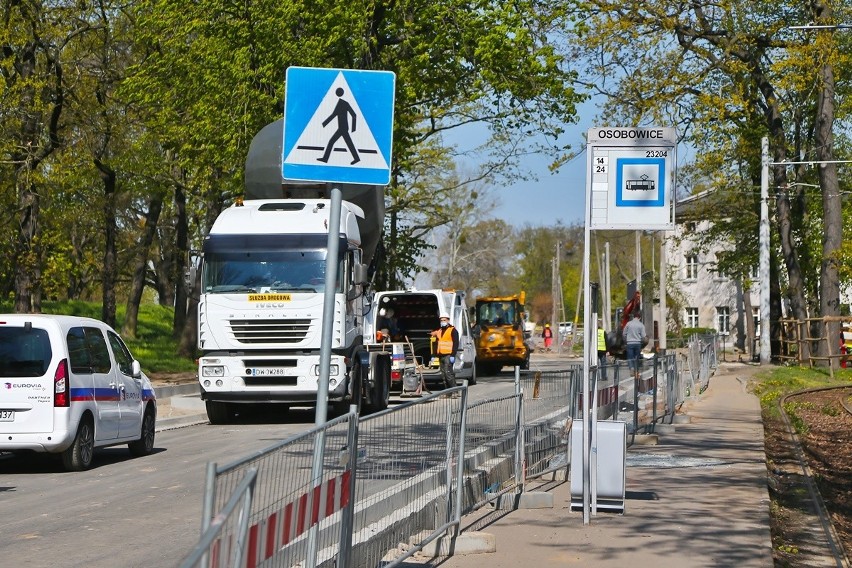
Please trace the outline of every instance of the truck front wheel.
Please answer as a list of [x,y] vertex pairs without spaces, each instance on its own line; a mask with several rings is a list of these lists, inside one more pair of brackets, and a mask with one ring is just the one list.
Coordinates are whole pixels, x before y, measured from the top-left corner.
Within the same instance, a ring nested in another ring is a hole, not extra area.
[[233,418],[234,413],[230,404],[222,402],[208,400],[206,403],[206,409],[209,421],[214,425],[228,424]]

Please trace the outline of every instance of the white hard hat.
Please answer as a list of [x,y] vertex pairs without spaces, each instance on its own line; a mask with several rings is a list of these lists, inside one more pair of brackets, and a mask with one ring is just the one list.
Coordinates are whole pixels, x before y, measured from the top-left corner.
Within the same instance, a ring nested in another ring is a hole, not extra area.
[[386,316],[386,308],[382,307],[379,311],[379,315],[383,317]]
[[449,317],[448,313],[442,310],[440,313],[440,318],[442,319],[447,318],[445,319],[449,319]]

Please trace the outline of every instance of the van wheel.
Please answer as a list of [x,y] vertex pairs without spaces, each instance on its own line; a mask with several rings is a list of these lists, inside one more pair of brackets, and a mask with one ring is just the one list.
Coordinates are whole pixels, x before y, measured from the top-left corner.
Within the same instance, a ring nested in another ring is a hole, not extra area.
[[69,471],[82,471],[88,469],[91,465],[94,449],[94,429],[91,417],[87,415],[82,418],[73,442],[69,448],[62,452],[62,459],[65,469]]
[[155,426],[156,418],[154,410],[149,406],[145,411],[142,421],[140,438],[127,444],[130,452],[133,456],[139,457],[148,455],[152,453],[154,448],[155,432]]
[[222,402],[208,400],[206,403],[206,410],[208,417],[210,423],[214,425],[228,424],[233,418],[233,412],[230,404]]
[[390,368],[386,357],[377,357],[374,364],[373,373],[375,384],[369,389],[368,396],[367,410],[371,412],[376,412],[384,410],[388,407],[389,401]]

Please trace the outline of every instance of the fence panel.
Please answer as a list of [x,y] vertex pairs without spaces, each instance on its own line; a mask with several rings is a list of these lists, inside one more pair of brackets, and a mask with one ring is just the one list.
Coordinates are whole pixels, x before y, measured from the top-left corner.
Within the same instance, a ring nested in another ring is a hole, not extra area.
[[[210,566],[242,566],[249,532],[249,520],[258,469],[250,468],[234,489],[233,493],[224,506],[204,530],[199,542],[180,564],[180,568],[204,568]],[[223,539],[222,534],[229,534],[229,538]],[[215,468],[215,464],[209,464],[208,468]]]
[[466,423],[465,448],[465,483],[462,509],[463,515],[472,512],[499,495],[515,489],[518,483],[516,467],[518,442],[518,429],[521,399],[517,394],[474,402],[469,405]]
[[[457,466],[460,452],[466,399],[466,386],[446,390],[361,419],[358,432],[358,460],[355,495],[356,502],[352,532],[352,547],[349,567],[371,567],[386,561],[388,567],[400,561],[387,554],[416,536],[424,543],[442,534],[459,519],[455,505]],[[456,398],[448,397],[451,393],[459,394]]]
[[[519,393],[468,404],[466,386],[436,393],[363,418],[348,414],[216,470],[205,496],[205,526],[227,509],[249,471],[257,470],[246,535],[241,539],[239,523],[224,523],[209,547],[209,566],[233,565],[236,551],[242,553],[243,566],[343,566],[354,568],[397,565],[423,545],[457,527],[459,518],[508,491],[522,491],[525,478],[567,467],[570,424],[582,410],[582,365],[574,364],[563,370],[518,373]],[[629,433],[652,432],[657,421],[671,419],[678,406],[695,391],[705,389],[717,357],[714,337],[694,337],[685,358],[689,372],[680,370],[675,354],[660,355],[644,361],[638,380],[623,360],[590,369],[598,419],[626,420]],[[413,540],[416,544],[400,557],[399,545]],[[315,471],[315,455],[321,456],[319,471]]]
[[[261,565],[317,565],[325,559],[315,556],[317,551],[323,551],[326,559],[336,556],[341,538],[339,519],[342,511],[351,501],[350,483],[352,454],[350,438],[357,418],[356,414],[347,414],[226,466],[217,469],[212,493],[210,518],[220,512],[248,469],[257,469],[257,477],[251,511],[243,565],[250,568]],[[223,531],[220,537],[221,546],[229,545],[235,537],[230,531]],[[321,454],[321,471],[313,472],[315,451]]]

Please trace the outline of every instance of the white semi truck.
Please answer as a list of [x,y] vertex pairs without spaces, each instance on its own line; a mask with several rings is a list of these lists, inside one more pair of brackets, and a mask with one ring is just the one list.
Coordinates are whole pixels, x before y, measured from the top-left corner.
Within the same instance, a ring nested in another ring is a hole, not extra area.
[[331,187],[327,184],[289,184],[281,179],[281,153],[283,119],[268,125],[253,139],[246,162],[245,197],[220,214],[204,241],[201,292],[198,311],[199,382],[211,424],[226,423],[242,410],[260,403],[278,403],[281,408],[315,404],[318,393],[328,233],[339,234],[338,274],[335,289],[328,404],[345,408],[354,401],[373,411],[387,408],[390,385],[390,352],[365,349],[364,316],[369,310],[367,274],[381,236],[384,213],[383,186],[337,184],[343,195],[339,228],[329,227]]

